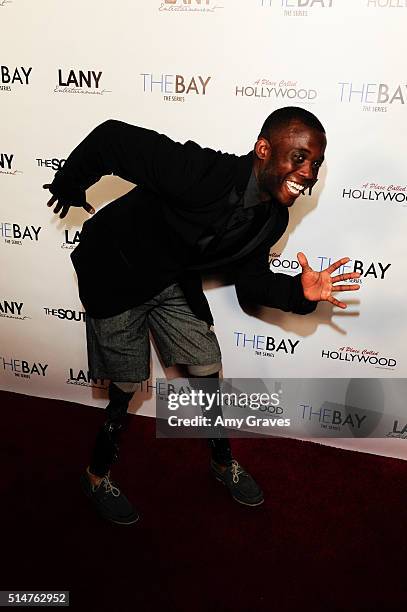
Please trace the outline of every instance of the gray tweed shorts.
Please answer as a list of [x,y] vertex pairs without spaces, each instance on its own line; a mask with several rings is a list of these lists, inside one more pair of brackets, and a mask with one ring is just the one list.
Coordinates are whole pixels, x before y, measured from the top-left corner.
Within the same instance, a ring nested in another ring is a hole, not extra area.
[[206,322],[197,318],[191,310],[178,284],[173,284],[152,299],[141,305],[109,318],[97,319],[86,316],[87,345],[90,376],[95,379],[109,379],[113,381],[140,382],[148,379],[150,374],[150,331],[159,354],[165,367],[180,364],[200,366],[221,362],[221,352],[215,333]]

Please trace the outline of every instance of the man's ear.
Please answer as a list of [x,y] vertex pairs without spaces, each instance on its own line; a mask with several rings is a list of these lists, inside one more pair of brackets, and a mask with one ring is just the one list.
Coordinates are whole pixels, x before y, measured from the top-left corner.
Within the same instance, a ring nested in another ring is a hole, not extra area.
[[267,159],[270,155],[271,151],[271,147],[269,141],[265,138],[261,137],[260,136],[255,145],[255,153],[258,159],[263,160]]

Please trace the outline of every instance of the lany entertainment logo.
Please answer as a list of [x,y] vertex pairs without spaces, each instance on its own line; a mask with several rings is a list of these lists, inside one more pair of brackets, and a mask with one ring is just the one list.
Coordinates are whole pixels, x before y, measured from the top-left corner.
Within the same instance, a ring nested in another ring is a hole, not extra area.
[[54,89],[54,93],[84,94],[95,95],[103,95],[106,93],[111,93],[111,90],[101,88],[101,78],[104,72],[100,71],[88,70],[87,71],[79,69],[77,70],[71,69],[69,72],[65,71],[60,67],[58,70],[58,79],[57,84]]
[[161,12],[171,12],[202,13],[214,13],[218,10],[224,8],[222,5],[214,0],[165,0],[161,2],[158,10]]

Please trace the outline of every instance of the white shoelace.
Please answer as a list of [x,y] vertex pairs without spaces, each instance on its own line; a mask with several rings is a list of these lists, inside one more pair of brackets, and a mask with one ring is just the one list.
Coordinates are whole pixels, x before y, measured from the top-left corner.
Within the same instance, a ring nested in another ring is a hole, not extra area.
[[113,485],[112,481],[110,479],[109,475],[106,475],[103,479],[101,485],[102,483],[106,492],[106,493],[110,493],[114,496],[117,497],[120,495],[120,491],[117,487]]
[[244,471],[237,461],[233,459],[231,466],[233,481],[235,484],[239,482],[239,476],[240,474],[244,473]]

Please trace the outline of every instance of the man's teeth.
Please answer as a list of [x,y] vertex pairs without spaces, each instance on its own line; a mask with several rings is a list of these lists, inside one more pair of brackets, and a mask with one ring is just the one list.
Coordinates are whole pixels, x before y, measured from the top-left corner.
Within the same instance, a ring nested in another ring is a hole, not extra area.
[[305,186],[294,182],[292,181],[286,181],[286,183],[290,192],[295,195],[298,195],[304,190]]

